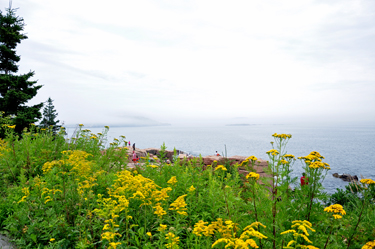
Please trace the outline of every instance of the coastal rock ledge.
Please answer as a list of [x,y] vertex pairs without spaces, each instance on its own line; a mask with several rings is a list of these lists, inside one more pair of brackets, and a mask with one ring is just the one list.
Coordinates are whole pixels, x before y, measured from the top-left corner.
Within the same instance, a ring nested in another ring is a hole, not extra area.
[[358,181],[358,179],[357,175],[351,176],[353,175],[348,174],[344,174],[340,175],[338,173],[334,173],[333,175],[334,177],[342,179],[344,181],[351,182]]

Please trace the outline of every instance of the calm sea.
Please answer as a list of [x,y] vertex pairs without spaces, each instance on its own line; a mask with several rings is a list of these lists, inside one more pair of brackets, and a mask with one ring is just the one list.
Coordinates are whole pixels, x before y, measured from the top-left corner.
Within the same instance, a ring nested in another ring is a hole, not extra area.
[[[296,157],[308,155],[311,151],[317,151],[325,157],[324,161],[330,164],[331,168],[323,184],[328,193],[333,193],[336,188],[344,188],[347,183],[332,176],[333,173],[356,175],[360,177],[375,179],[375,126],[335,126],[277,125],[250,125],[246,126],[190,127],[168,126],[140,127],[118,127],[110,128],[108,135],[108,143],[122,135],[126,136],[126,140],[136,144],[136,148],[160,147],[164,142],[168,149],[176,148],[194,155],[212,155],[217,151],[222,155],[226,147],[228,156],[238,155],[245,156],[253,155],[259,158],[268,159],[266,152],[272,148],[270,142],[273,141],[272,133],[287,133],[293,135],[287,146],[287,153],[295,155]],[[298,159],[293,166],[293,176],[300,176],[302,172],[302,164]],[[94,133],[102,132],[103,128],[88,128]],[[68,127],[68,134],[72,134],[74,129]]]

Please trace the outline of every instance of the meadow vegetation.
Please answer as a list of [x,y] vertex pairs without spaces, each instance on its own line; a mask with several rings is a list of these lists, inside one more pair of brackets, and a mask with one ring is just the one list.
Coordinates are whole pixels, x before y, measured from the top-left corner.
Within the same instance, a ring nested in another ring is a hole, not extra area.
[[[177,155],[171,164],[148,157],[142,158],[140,166],[128,168],[128,153],[124,135],[108,144],[106,138],[109,127],[105,127],[102,133],[93,134],[81,125],[75,135],[67,139],[63,127],[55,134],[51,128],[39,128],[33,125],[20,136],[16,134],[12,125],[4,125],[5,138],[0,143],[0,231],[10,237],[18,248],[220,248],[375,248],[375,204],[375,181],[363,178],[360,182],[350,184],[346,190],[340,190],[331,196],[325,193],[322,183],[330,168],[321,154],[314,151],[297,159],[302,163],[309,183],[301,187],[297,178],[290,177],[297,157],[286,152],[287,144],[292,136],[288,134],[273,134],[272,148],[267,152],[269,164],[267,172],[271,177],[260,177],[254,168],[257,158],[253,155],[240,164],[234,164],[228,160],[220,165],[216,162],[206,167],[200,157],[189,161],[179,159]],[[247,168],[250,173],[245,176],[238,174],[238,167]]]

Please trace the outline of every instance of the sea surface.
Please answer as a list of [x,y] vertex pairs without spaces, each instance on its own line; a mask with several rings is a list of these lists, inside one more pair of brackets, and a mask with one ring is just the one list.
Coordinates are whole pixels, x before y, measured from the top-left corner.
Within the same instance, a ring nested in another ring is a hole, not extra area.
[[[370,178],[375,180],[375,127],[367,125],[359,126],[327,126],[289,125],[249,125],[247,126],[190,126],[163,126],[141,127],[118,127],[110,128],[108,135],[108,143],[122,135],[126,136],[126,140],[135,143],[136,148],[159,148],[164,142],[168,150],[178,149],[196,156],[214,155],[217,150],[222,156],[227,150],[227,156],[239,155],[244,156],[253,156],[268,160],[266,152],[272,148],[270,141],[274,141],[272,134],[277,133],[293,134],[287,145],[287,153],[298,157],[307,155],[312,151],[317,151],[325,158],[324,162],[330,164],[331,168],[323,183],[326,192],[333,193],[338,188],[344,189],[348,183],[332,176],[333,173],[357,175],[359,179],[364,178]],[[301,161],[297,160],[293,166],[293,176],[300,177],[303,170]],[[88,128],[94,133],[102,132],[104,128]],[[73,134],[75,128],[68,128],[68,134]]]

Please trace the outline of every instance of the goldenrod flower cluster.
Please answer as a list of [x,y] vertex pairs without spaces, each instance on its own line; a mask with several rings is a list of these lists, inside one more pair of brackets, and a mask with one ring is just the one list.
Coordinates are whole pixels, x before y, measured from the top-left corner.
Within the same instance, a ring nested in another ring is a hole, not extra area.
[[[202,229],[204,229],[203,234],[209,232],[209,236],[213,235],[216,231],[221,237],[212,244],[212,248],[221,243],[225,243],[225,248],[233,247],[236,248],[249,248],[249,246],[253,248],[259,248],[254,240],[249,237],[254,237],[260,239],[265,239],[268,238],[253,228],[260,226],[266,227],[259,222],[255,222],[248,226],[244,228],[242,233],[239,238],[235,238],[235,230],[237,229],[236,224],[231,221],[226,221],[224,226],[220,218],[218,221],[214,222],[210,225],[206,227],[204,226],[204,222],[200,221]],[[194,234],[200,234],[198,231]],[[195,230],[199,229],[194,229]]]
[[10,151],[10,148],[7,148],[7,142],[6,142],[2,139],[0,139],[0,157],[4,156],[3,155],[3,151],[4,152]]
[[187,190],[190,192],[194,192],[196,189],[193,185]]
[[312,229],[312,225],[309,221],[303,220],[305,221],[297,220],[292,222],[291,230],[288,230],[281,233],[281,235],[291,233],[293,234],[294,239],[288,242],[287,246],[283,248],[297,248],[297,246],[303,248],[316,248],[312,246],[308,247],[304,247],[298,243],[298,239],[301,238],[305,241],[311,244],[312,244],[312,242],[308,237],[309,235],[308,230],[315,232],[315,231],[316,230]]
[[18,201],[18,203],[25,202],[27,197],[30,195],[29,187],[24,187],[26,188],[22,188],[22,193],[23,191],[24,195],[20,201]]
[[250,172],[246,177],[246,179],[253,178],[253,179],[258,180],[260,176],[260,175],[254,172]]
[[[340,219],[343,217],[341,215],[342,215],[347,215],[346,214],[346,213],[342,206],[343,205],[337,204],[335,204],[325,208],[324,211],[330,213],[328,212],[332,212],[334,213],[333,216],[335,219]],[[337,214],[339,213],[342,214],[340,215]]]
[[375,248],[375,240],[373,241],[368,242],[361,248],[364,249],[371,249]]
[[167,229],[167,225],[160,224],[160,226],[158,230],[162,232],[166,230]]
[[361,183],[370,185],[371,184],[375,184],[375,180],[374,182],[372,179],[361,179],[360,181]]
[[293,136],[290,134],[280,134],[274,133],[272,136],[276,138],[285,139],[289,138],[287,139],[289,139]]
[[187,195],[186,194],[177,198],[170,206],[169,210],[172,210],[177,211],[178,214],[185,215],[187,216],[188,214],[186,213],[187,209],[186,207],[187,205],[184,199]]
[[218,218],[217,221],[213,222],[207,226],[205,225],[209,223],[208,222],[204,222],[201,220],[197,223],[194,226],[193,233],[198,236],[202,236],[202,234],[207,237],[210,237],[216,233],[214,232],[218,233],[219,237],[227,238],[231,238],[232,237],[233,229],[237,229],[237,224],[232,222],[233,221],[228,220],[224,222],[221,218]]
[[[106,239],[110,242],[110,246],[115,247],[114,240],[117,235],[117,226],[115,222],[116,218],[123,212],[126,220],[132,219],[132,217],[127,214],[130,201],[135,200],[141,203],[140,206],[149,205],[153,207],[155,211],[153,212],[160,218],[167,213],[163,208],[162,203],[169,197],[168,192],[172,190],[170,187],[162,188],[155,184],[155,182],[138,174],[133,174],[129,171],[125,170],[119,172],[116,174],[117,178],[111,188],[108,188],[108,193],[111,198],[104,198],[100,195],[98,195],[98,202],[101,206],[101,209],[96,209],[94,210],[99,216],[107,219],[104,227],[109,229],[107,233],[102,234],[102,240]],[[185,205],[181,204],[182,203],[179,199],[175,201],[175,209],[182,213],[186,211]],[[173,182],[177,182],[175,177]]]
[[166,183],[173,185],[177,183],[177,181],[176,176],[172,176],[171,179]]
[[172,248],[170,249],[178,248],[179,237],[176,237],[173,233],[169,232],[169,233],[165,235],[167,236],[165,238],[170,242],[164,246],[166,246],[166,248]]
[[159,218],[163,218],[161,217],[166,214],[166,212],[163,208],[162,206],[161,208],[161,203],[157,203],[154,207],[154,209],[156,209],[154,213],[154,214],[158,215]]

